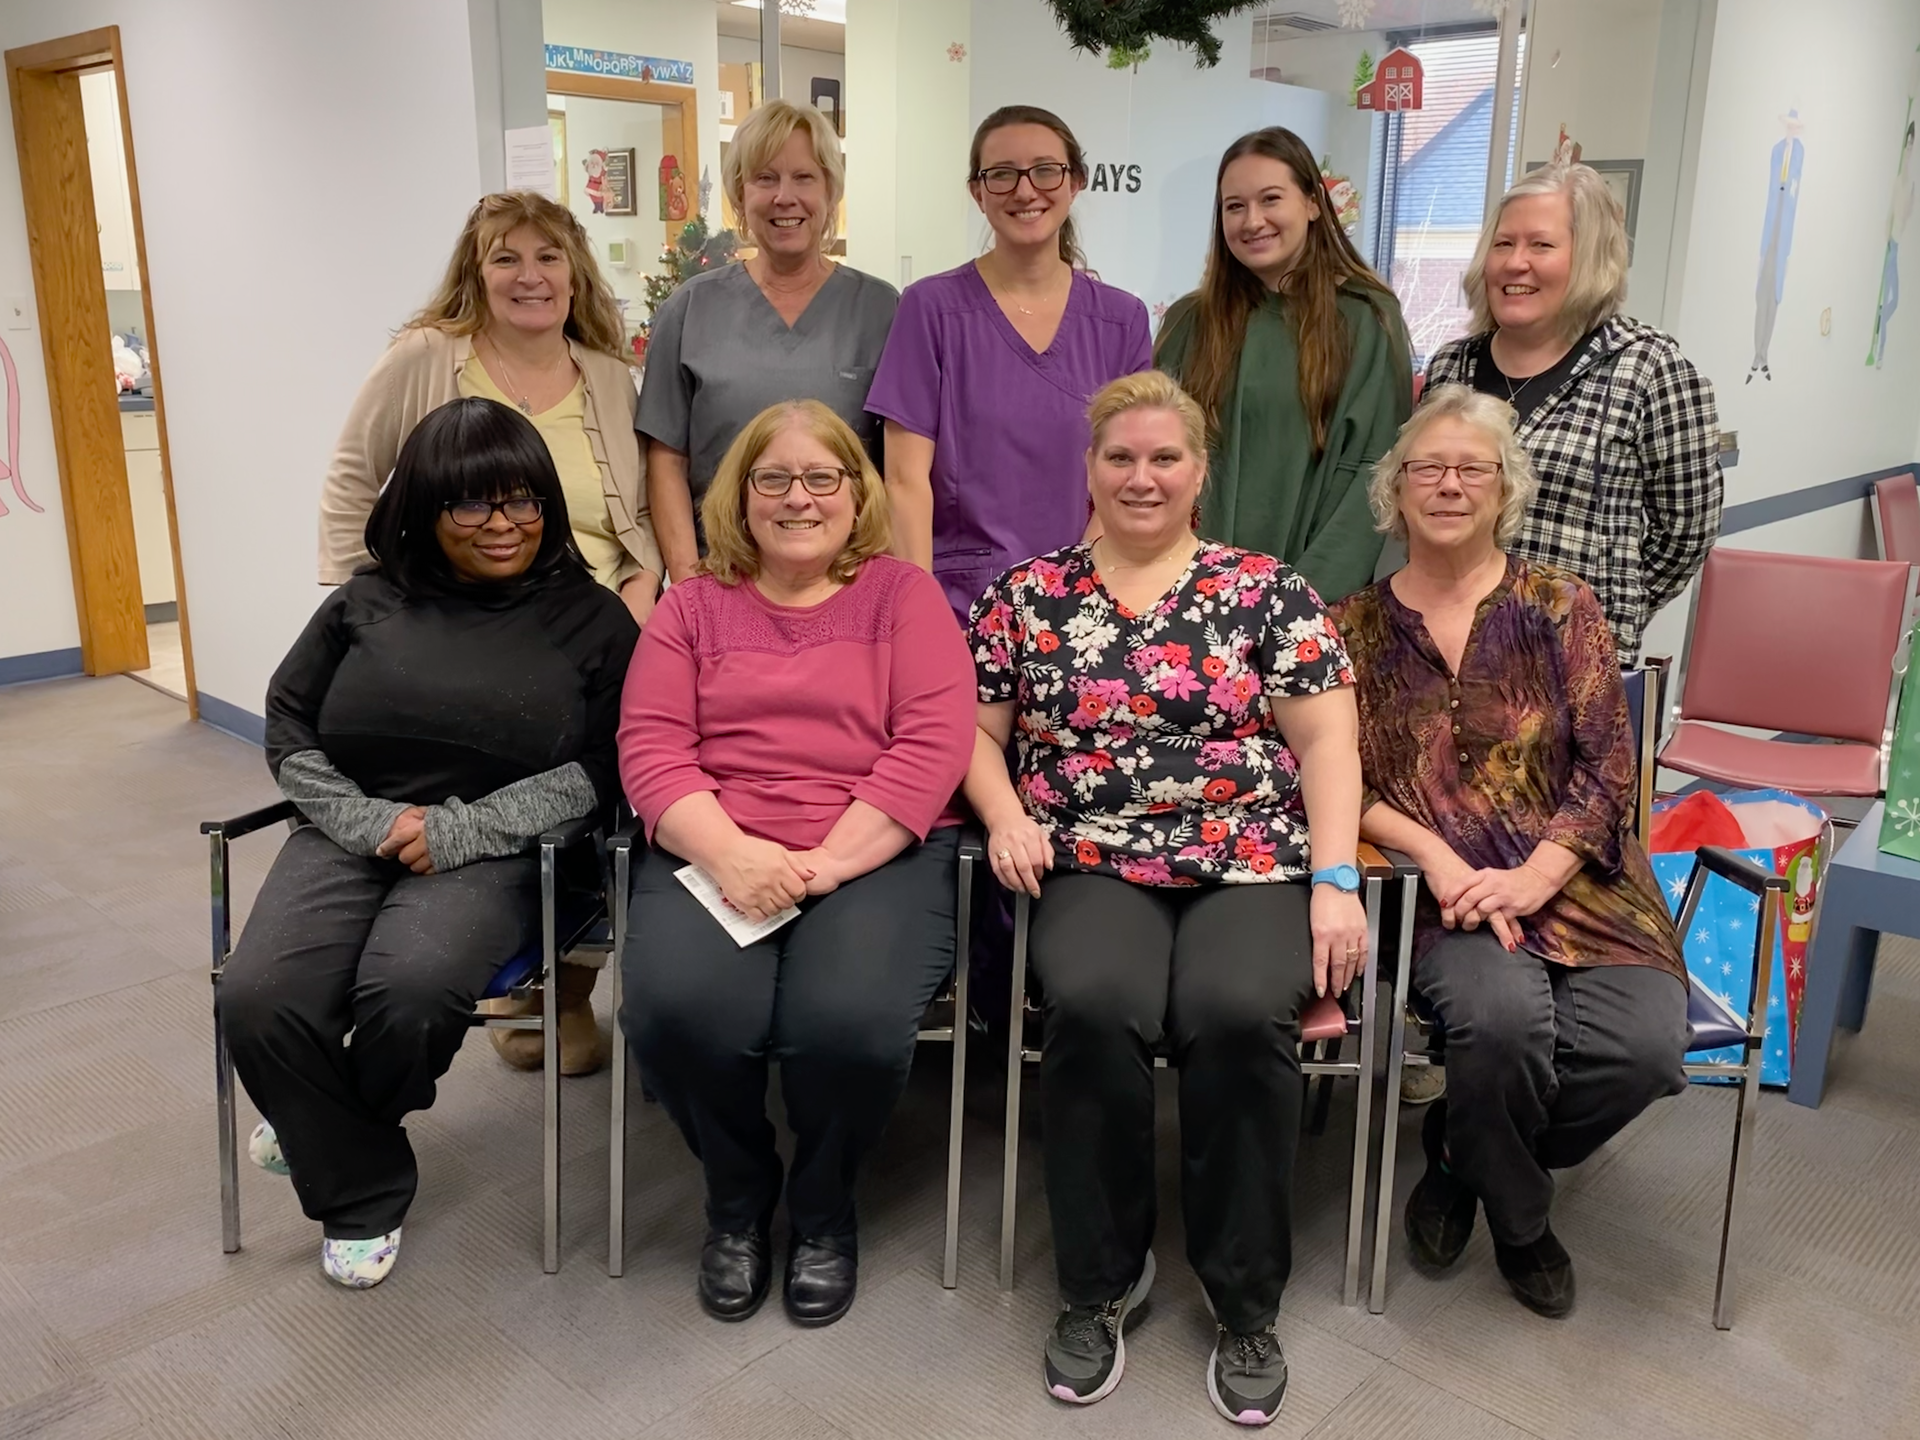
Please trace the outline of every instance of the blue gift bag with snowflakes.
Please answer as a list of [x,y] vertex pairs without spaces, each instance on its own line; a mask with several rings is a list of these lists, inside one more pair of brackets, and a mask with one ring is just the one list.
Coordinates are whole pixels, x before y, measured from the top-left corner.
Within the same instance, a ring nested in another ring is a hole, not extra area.
[[[1763,869],[1787,878],[1788,888],[1776,916],[1761,1083],[1785,1087],[1790,1081],[1794,1040],[1804,987],[1806,954],[1820,881],[1817,871],[1818,845],[1829,817],[1811,801],[1776,790],[1754,790],[1718,795],[1750,844],[1731,849]],[[1708,875],[1690,931],[1682,939],[1690,981],[1713,993],[1738,1017],[1747,1015],[1760,901],[1744,889],[1716,875]],[[1671,911],[1677,920],[1694,863],[1691,848],[1655,852],[1649,857]],[[1738,1046],[1690,1053],[1689,1060],[1739,1062]],[[1659,817],[1683,801],[1681,796],[1655,804],[1654,844],[1660,844]]]

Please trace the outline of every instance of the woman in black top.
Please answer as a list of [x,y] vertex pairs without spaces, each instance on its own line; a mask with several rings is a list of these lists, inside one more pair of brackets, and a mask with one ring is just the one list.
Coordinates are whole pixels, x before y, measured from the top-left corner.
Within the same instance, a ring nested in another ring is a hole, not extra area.
[[267,763],[304,818],[277,856],[221,980],[219,1001],[238,1075],[264,1117],[248,1148],[257,1165],[290,1175],[306,1215],[323,1223],[323,1271],[354,1289],[378,1283],[391,1269],[418,1173],[401,1118],[427,1106],[467,1031],[474,1003],[496,971],[535,939],[539,912],[537,861],[528,852],[540,832],[606,808],[619,795],[614,746],[621,689],[638,630],[619,598],[595,584],[573,544],[560,480],[532,423],[492,400],[459,398],[430,413],[411,433],[366,526],[373,563],[328,596],[273,677],[266,702]]

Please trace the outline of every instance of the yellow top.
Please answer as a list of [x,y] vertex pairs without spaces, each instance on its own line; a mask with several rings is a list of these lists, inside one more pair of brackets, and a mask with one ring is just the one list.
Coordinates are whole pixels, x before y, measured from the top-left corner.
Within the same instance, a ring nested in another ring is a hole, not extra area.
[[[642,568],[615,536],[599,466],[585,427],[585,383],[583,378],[553,407],[529,417],[547,445],[562,484],[574,539],[598,582],[614,590]],[[480,397],[515,406],[488,375],[476,351],[459,371],[458,388],[461,397]]]

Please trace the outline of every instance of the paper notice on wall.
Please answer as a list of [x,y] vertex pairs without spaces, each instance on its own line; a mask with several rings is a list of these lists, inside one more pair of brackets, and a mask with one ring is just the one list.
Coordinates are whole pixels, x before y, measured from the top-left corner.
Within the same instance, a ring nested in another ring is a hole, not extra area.
[[508,129],[504,133],[506,189],[535,191],[550,198],[557,198],[553,132],[548,124]]
[[700,867],[689,863],[674,873],[676,877],[741,947],[756,943],[792,920],[800,913],[797,906],[791,906],[761,921],[752,920],[735,908],[726,900],[718,883]]

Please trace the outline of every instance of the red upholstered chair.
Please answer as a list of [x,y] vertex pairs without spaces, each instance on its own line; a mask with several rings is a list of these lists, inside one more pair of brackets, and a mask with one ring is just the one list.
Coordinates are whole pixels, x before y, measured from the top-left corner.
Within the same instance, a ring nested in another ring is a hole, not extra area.
[[[1730,784],[1772,787],[1807,796],[1873,796],[1883,791],[1894,687],[1893,665],[1902,640],[1913,577],[1908,564],[1714,549],[1701,572],[1696,613],[1682,681],[1678,722],[1658,761],[1670,769]],[[1722,724],[1812,737],[1837,743],[1811,744],[1736,734]]]
[[1909,564],[1920,563],[1920,490],[1913,472],[1876,481],[1872,503],[1876,539],[1881,560]]

